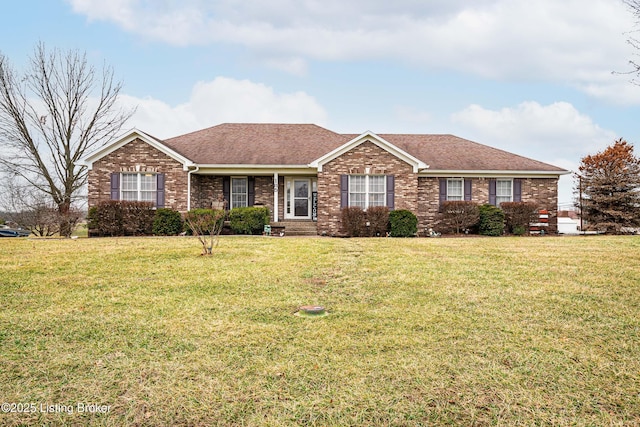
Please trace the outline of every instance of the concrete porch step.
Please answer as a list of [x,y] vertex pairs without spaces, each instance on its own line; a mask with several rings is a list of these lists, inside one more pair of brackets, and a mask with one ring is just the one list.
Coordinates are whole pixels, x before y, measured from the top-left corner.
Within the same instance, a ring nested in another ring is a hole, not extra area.
[[273,233],[277,233],[279,227],[284,227],[285,236],[315,236],[318,234],[317,230],[317,226],[316,222],[310,221],[282,221],[277,223],[273,222],[271,224]]

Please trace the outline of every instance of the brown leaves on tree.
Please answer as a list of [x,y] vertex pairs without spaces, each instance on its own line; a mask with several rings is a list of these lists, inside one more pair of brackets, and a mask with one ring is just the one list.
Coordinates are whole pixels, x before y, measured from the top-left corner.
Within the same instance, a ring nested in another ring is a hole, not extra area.
[[601,231],[621,233],[625,227],[636,227],[640,225],[640,159],[634,156],[633,146],[622,139],[619,139],[603,151],[583,158],[579,167],[579,172],[576,176],[577,181],[577,190],[583,196],[579,202],[582,208],[583,219],[587,228]]

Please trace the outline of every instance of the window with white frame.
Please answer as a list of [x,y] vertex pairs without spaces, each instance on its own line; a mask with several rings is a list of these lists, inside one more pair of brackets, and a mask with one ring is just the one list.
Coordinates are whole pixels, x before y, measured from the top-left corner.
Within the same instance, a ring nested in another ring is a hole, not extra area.
[[447,194],[446,201],[460,201],[464,199],[464,195],[463,191],[464,187],[464,183],[463,179],[447,179]]
[[121,190],[121,200],[130,201],[134,201],[151,202],[155,204],[157,195],[157,175],[152,173],[124,173],[120,176],[122,177]]
[[502,180],[498,179],[500,180],[496,180],[496,205],[500,206],[501,203],[506,202],[511,202],[513,197],[512,188],[512,180]]
[[386,177],[383,175],[349,175],[349,206],[365,209],[369,207],[386,205]]
[[248,178],[231,178],[231,201],[230,208],[244,207],[248,206]]

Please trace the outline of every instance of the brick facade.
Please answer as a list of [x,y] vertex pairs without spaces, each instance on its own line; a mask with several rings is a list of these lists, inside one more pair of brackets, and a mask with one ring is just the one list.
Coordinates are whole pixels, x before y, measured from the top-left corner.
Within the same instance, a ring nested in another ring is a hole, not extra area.
[[378,175],[395,175],[395,208],[417,212],[418,204],[418,178],[412,166],[372,143],[368,141],[355,147],[346,153],[323,165],[323,170],[318,173],[318,230],[319,234],[339,235],[341,231],[340,180],[340,175],[359,174],[366,174],[368,169],[369,174]]
[[[558,178],[526,178],[522,181],[522,196],[521,201],[535,203],[539,209],[545,209],[549,211],[549,233],[557,233],[557,192]],[[418,182],[419,195],[418,200],[418,207],[419,233],[428,228],[433,228],[437,231],[440,220],[438,213],[439,205],[439,177],[419,177]],[[472,178],[472,201],[481,204],[489,204],[489,178]]]
[[144,142],[138,138],[95,162],[88,175],[88,202],[90,207],[103,201],[107,201],[111,199],[110,191],[111,173],[118,172],[126,172],[145,171],[165,174],[165,206],[183,212],[187,211],[187,172],[183,170],[182,164]]
[[[437,229],[439,221],[438,215],[439,203],[439,177],[418,177],[412,166],[370,141],[366,141],[327,163],[317,175],[318,207],[318,234],[341,235],[341,196],[340,175],[394,175],[395,209],[408,209],[418,216],[420,234],[429,227]],[[188,173],[183,169],[182,164],[141,140],[136,139],[93,163],[89,176],[88,198],[90,207],[102,201],[110,200],[110,179],[113,172],[145,171],[165,174],[165,206],[183,212],[187,210]],[[557,190],[558,178],[524,178],[522,182],[522,201],[536,203],[539,209],[546,209],[550,212],[548,233],[557,231]],[[211,207],[211,203],[223,194],[223,177],[219,175],[206,175],[192,174],[191,208]],[[274,208],[273,175],[255,176],[255,204],[267,206],[273,216]],[[480,204],[489,203],[489,178],[472,178],[472,200]],[[283,222],[285,214],[285,181],[287,176],[280,174],[278,184],[278,220]]]

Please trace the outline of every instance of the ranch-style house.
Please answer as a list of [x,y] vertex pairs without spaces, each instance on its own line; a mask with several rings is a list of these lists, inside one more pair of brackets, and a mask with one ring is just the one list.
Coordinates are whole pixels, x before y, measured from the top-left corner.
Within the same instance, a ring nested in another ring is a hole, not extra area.
[[164,140],[135,129],[84,158],[81,163],[89,169],[88,199],[90,207],[107,200],[133,200],[154,202],[157,207],[165,207],[184,212],[194,208],[209,207],[224,199],[227,209],[257,205],[268,206],[273,225],[305,224],[314,234],[337,235],[341,234],[341,208],[349,206],[358,206],[364,209],[373,206],[386,206],[390,209],[408,209],[417,215],[421,232],[436,225],[440,203],[446,200],[468,200],[496,205],[508,201],[530,201],[548,212],[549,233],[557,228],[557,187],[559,176],[569,172],[561,168],[451,135],[413,134],[340,134],[313,124],[223,124]]

